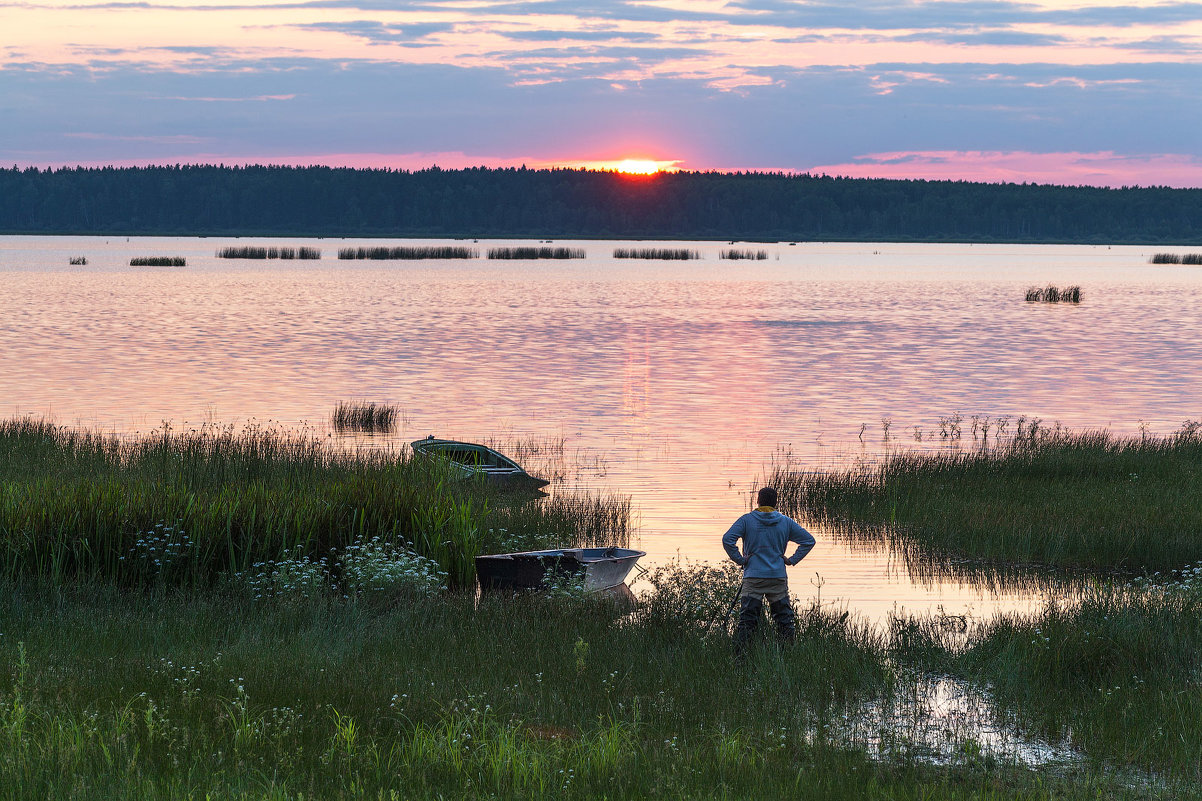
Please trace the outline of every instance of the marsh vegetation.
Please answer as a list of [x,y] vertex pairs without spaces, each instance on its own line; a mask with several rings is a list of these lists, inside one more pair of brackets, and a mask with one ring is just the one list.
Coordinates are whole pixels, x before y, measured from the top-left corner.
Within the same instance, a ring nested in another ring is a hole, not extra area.
[[474,259],[479,257],[479,249],[461,246],[377,246],[371,247],[341,248],[338,252],[338,259],[343,260],[413,260],[436,259]]
[[692,260],[701,258],[700,251],[684,248],[614,248],[613,253],[613,258],[618,259],[680,260]]
[[185,257],[177,256],[156,256],[152,257],[135,257],[130,260],[129,266],[175,267],[181,267],[186,266],[186,261]]
[[1195,265],[1202,265],[1202,253],[1191,253],[1182,255],[1174,253],[1169,253],[1157,253],[1152,256],[1149,262],[1153,264],[1172,264]]
[[82,256],[75,257],[71,257],[69,260],[69,264],[74,266],[78,266],[87,265],[88,261],[86,257]]
[[1067,286],[1062,289],[1050,284],[1045,287],[1031,287],[1027,289],[1025,297],[1026,302],[1062,303],[1071,303],[1075,304],[1081,302],[1081,289],[1078,285]]
[[273,246],[269,247],[253,246],[231,246],[218,249],[216,253],[217,258],[232,259],[254,259],[258,260],[273,259],[292,260],[296,259],[309,260],[319,260],[321,256],[321,249],[306,247]]
[[528,260],[543,259],[581,259],[586,258],[586,252],[583,248],[518,246],[519,247],[500,247],[490,248],[487,253],[488,259]]
[[882,459],[831,472],[799,470],[786,462],[775,466],[766,479],[780,489],[782,508],[805,518],[850,525],[863,536],[884,537],[927,554],[950,555],[997,562],[1130,571],[1167,571],[1195,560],[1202,545],[1202,497],[1195,490],[1202,477],[1202,424],[1189,421],[1173,435],[1116,436],[1106,432],[1075,432],[1043,425],[1039,419],[1020,418],[1014,428],[1006,421],[987,421],[979,439],[975,421],[972,444],[961,443],[959,418],[943,426],[940,450],[891,449]]
[[587,543],[625,544],[631,531],[629,498],[566,491],[545,502],[500,496],[485,482],[464,480],[438,463],[411,459],[405,451],[343,450],[310,433],[251,426],[241,429],[206,426],[175,433],[169,426],[145,437],[123,439],[56,426],[36,419],[0,421],[0,577],[51,576],[64,580],[101,579],[128,586],[162,583],[184,587],[208,587],[226,575],[281,561],[311,564],[373,538],[404,544],[423,557],[434,559],[454,584],[472,584],[475,554]]
[[[625,540],[631,527],[628,497],[560,493],[536,502],[511,502],[397,452],[342,450],[305,433],[208,427],[123,440],[21,418],[0,423],[0,782],[14,797],[63,798],[295,797],[746,798],[1196,798],[1202,752],[1197,665],[1202,654],[1202,568],[1187,567],[1146,581],[1100,580],[1072,604],[1049,604],[1041,613],[950,625],[942,617],[893,615],[881,630],[829,603],[800,608],[797,643],[781,647],[764,637],[738,667],[729,655],[730,604],[740,577],[736,567],[670,563],[651,570],[633,613],[565,585],[550,596],[475,595],[471,588],[471,556],[484,551]],[[1198,456],[1196,426],[1163,439],[1076,435],[1024,421],[1021,434],[931,461],[893,460],[866,484],[839,474],[824,483],[781,472],[783,496],[802,511],[873,510],[883,498],[891,518],[912,515],[907,493],[924,492],[945,513],[995,487],[977,513],[1035,493],[1056,508],[1069,489],[1096,499],[1122,486],[1116,476],[1138,465],[1159,493]],[[930,694],[951,682],[982,699],[977,713],[937,711]],[[527,442],[522,458],[562,457],[563,438]],[[1138,512],[1146,504],[1121,493],[1114,501]]]
[[767,260],[768,254],[766,250],[759,249],[755,250],[751,249],[741,249],[732,248],[721,250],[719,258],[726,260]]
[[398,407],[383,403],[356,401],[340,401],[331,414],[330,421],[332,428],[339,433],[359,432],[370,433],[388,433],[394,430],[400,415]]

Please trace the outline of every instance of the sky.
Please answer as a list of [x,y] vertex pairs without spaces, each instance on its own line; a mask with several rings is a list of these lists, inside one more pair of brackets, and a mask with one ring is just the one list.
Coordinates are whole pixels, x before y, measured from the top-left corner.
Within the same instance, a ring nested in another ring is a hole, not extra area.
[[838,175],[1080,184],[1202,187],[1202,2],[909,0],[288,0],[254,3],[235,0],[0,0],[0,164],[26,166],[240,163],[319,164],[362,167],[573,166],[606,168],[628,158],[689,170],[764,170]]

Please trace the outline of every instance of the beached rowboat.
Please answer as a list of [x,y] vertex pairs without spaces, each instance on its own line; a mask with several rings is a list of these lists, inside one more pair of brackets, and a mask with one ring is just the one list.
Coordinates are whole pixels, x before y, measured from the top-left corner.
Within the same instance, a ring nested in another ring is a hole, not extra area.
[[426,438],[412,442],[411,446],[416,454],[432,458],[444,458],[465,477],[480,476],[494,483],[535,489],[548,485],[549,481],[532,476],[515,462],[492,448],[478,444],[451,440],[437,439],[432,435]]
[[481,588],[503,590],[536,589],[543,587],[548,577],[555,575],[583,578],[585,590],[592,592],[606,590],[621,585],[640,558],[646,555],[644,551],[615,547],[598,547],[594,548],[554,549],[477,556],[475,561],[478,578]]

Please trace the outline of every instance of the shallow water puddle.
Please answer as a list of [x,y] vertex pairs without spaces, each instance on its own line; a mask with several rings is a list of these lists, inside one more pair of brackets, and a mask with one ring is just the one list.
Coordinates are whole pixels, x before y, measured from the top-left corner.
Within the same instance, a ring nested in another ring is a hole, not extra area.
[[898,695],[890,699],[863,704],[847,711],[833,723],[830,738],[864,750],[876,758],[917,760],[937,764],[959,764],[991,760],[1028,767],[1082,764],[1086,757],[1066,744],[1051,743],[1021,734],[1013,721],[1006,720],[985,694],[963,681],[949,677],[926,676],[902,687]]

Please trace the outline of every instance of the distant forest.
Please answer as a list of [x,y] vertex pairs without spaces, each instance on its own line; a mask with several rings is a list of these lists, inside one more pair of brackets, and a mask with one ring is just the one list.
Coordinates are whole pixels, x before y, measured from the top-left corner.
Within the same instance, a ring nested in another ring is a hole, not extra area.
[[569,169],[533,170],[524,168],[402,171],[316,167],[163,166],[142,168],[0,169],[0,232],[48,234],[369,236],[382,237],[519,237],[755,240],[1152,243],[1202,243],[1202,189],[1076,187],[913,180],[856,179],[774,173],[681,172],[642,176]]

